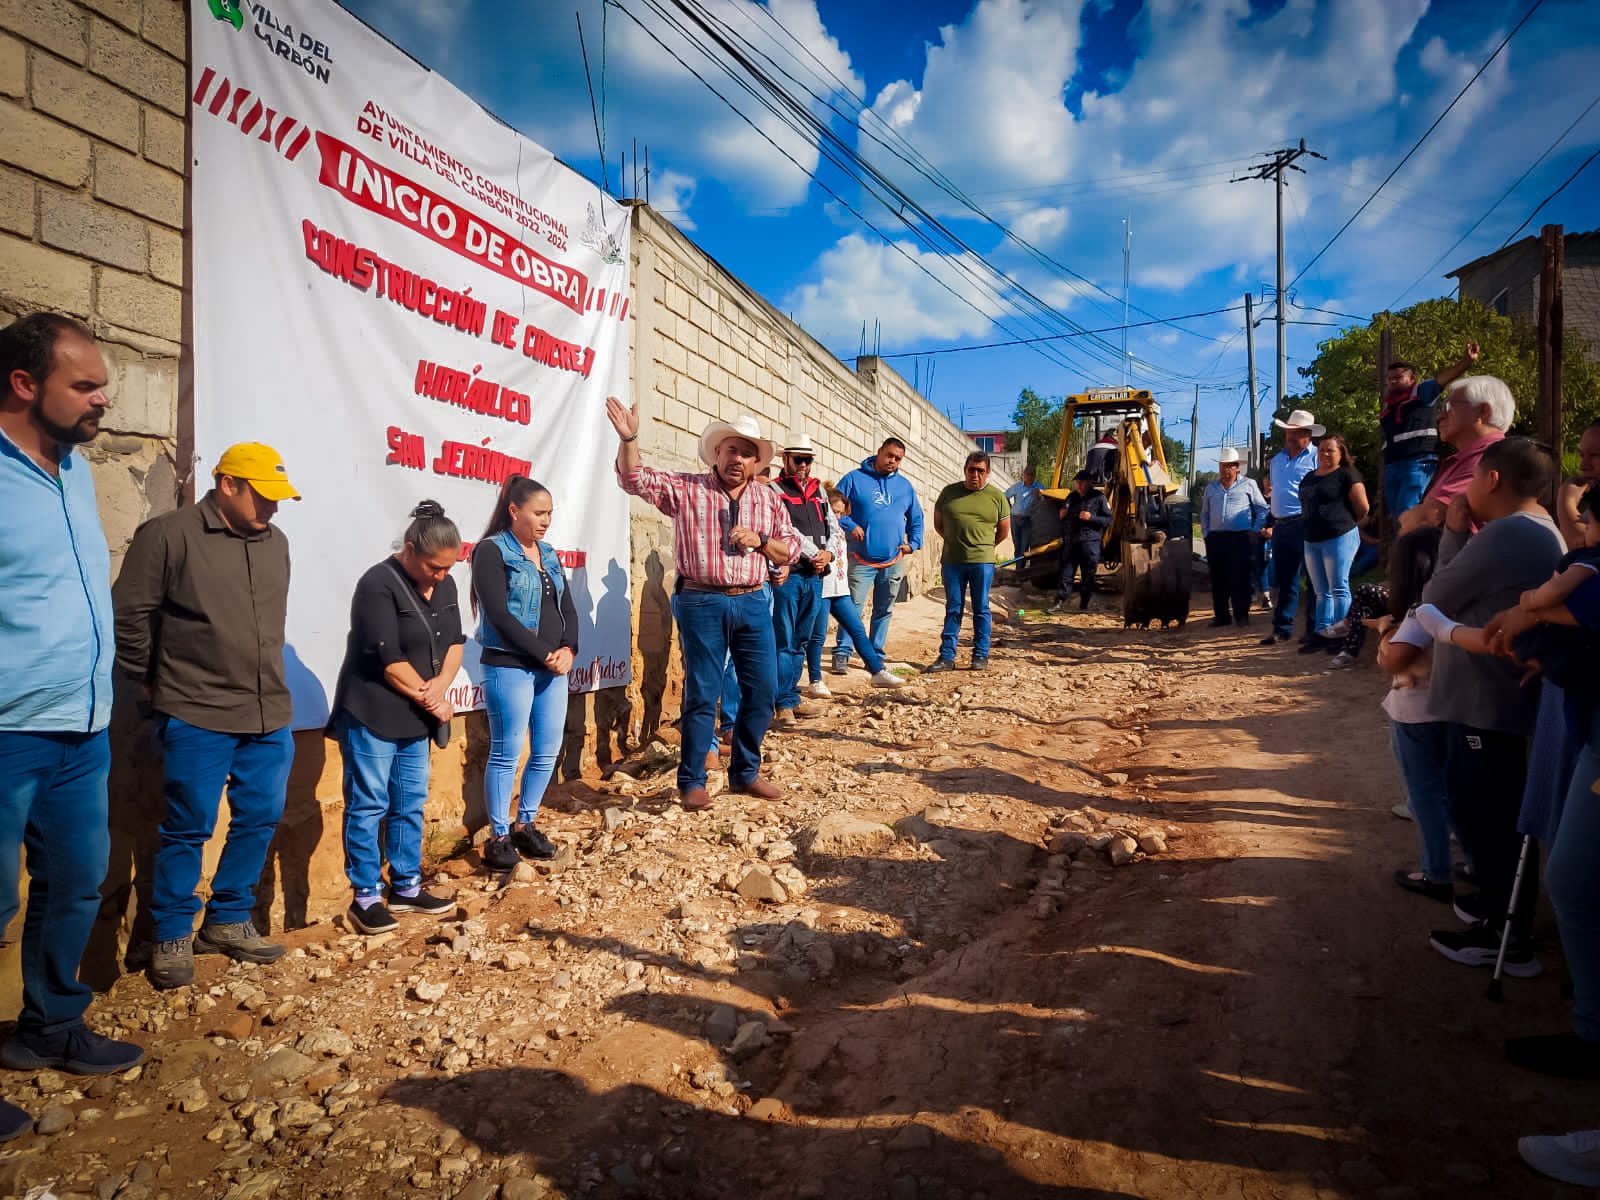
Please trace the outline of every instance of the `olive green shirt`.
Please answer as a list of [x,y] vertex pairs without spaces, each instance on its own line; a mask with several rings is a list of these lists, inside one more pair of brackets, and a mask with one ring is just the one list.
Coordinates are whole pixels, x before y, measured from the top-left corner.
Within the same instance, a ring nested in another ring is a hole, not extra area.
[[989,484],[975,491],[958,481],[942,489],[935,506],[942,530],[943,544],[941,562],[947,565],[994,564],[998,525],[1010,515],[1008,503],[1000,490]]
[[292,708],[284,667],[285,628],[290,559],[286,536],[277,528],[243,537],[226,526],[212,492],[196,504],[158,516],[142,525],[134,535],[113,588],[118,666],[148,686],[154,710],[207,730],[235,734],[265,733],[290,725]]

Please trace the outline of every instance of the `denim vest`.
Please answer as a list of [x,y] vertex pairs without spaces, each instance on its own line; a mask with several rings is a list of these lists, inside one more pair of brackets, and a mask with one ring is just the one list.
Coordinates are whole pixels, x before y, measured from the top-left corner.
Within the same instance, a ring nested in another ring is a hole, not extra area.
[[[510,615],[527,629],[537,630],[541,618],[542,590],[538,569],[526,556],[521,544],[508,529],[489,539],[499,549],[507,571],[507,605]],[[549,577],[558,603],[566,587],[564,572],[554,551],[546,542],[539,542],[538,546],[545,572]],[[503,642],[490,621],[480,615],[478,635],[479,644],[488,649],[515,650]]]

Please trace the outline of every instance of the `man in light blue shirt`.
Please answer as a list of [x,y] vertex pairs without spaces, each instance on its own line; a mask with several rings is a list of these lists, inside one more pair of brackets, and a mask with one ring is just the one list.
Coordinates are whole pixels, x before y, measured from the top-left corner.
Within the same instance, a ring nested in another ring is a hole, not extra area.
[[[142,1048],[96,1035],[82,1021],[93,991],[78,979],[79,964],[90,935],[109,858],[108,794],[113,624],[108,555],[88,463],[72,449],[94,437],[107,404],[105,364],[88,329],[69,318],[39,312],[0,330],[0,588],[0,768],[0,928],[7,926],[19,907],[19,862],[25,845],[31,886],[22,936],[23,1007],[14,1033],[0,1048],[0,1065],[17,1070],[59,1069],[80,1075],[123,1071],[143,1061]],[[28,1113],[0,1100],[0,1141],[18,1135],[33,1125]]]
[[1204,539],[1212,589],[1214,612],[1213,627],[1247,624],[1252,593],[1251,566],[1253,558],[1253,537],[1263,529],[1268,513],[1267,503],[1253,479],[1241,475],[1241,457],[1237,449],[1227,447],[1219,454],[1219,479],[1208,484],[1203,494],[1201,508],[1201,531]]
[[1284,431],[1284,447],[1270,461],[1272,526],[1264,533],[1273,542],[1275,598],[1272,630],[1260,641],[1263,646],[1291,639],[1304,573],[1304,534],[1299,489],[1301,481],[1317,467],[1317,457],[1313,439],[1327,432],[1307,410],[1294,410],[1284,419],[1275,419],[1273,424]]
[[1017,558],[1026,555],[1031,544],[1031,517],[1042,490],[1037,484],[1035,470],[1031,465],[1023,468],[1020,481],[1014,483],[1003,493],[1011,508],[1011,539]]

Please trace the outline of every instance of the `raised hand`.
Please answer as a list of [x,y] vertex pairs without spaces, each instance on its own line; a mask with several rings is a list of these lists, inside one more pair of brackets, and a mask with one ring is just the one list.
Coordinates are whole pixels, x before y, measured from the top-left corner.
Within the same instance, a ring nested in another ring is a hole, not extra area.
[[639,430],[640,420],[637,402],[630,406],[625,406],[619,398],[613,396],[606,399],[606,410],[608,418],[621,439],[626,440],[637,436]]

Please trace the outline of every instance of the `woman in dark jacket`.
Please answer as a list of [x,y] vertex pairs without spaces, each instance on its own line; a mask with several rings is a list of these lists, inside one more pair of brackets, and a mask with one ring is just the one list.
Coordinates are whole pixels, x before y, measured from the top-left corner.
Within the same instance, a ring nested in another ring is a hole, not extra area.
[[[371,935],[395,929],[394,912],[414,912],[439,917],[455,911],[455,902],[421,889],[422,824],[430,773],[430,742],[454,715],[447,693],[460,667],[464,642],[455,582],[448,574],[459,558],[461,541],[457,528],[434,500],[417,505],[399,551],[366,571],[355,586],[346,656],[337,681],[330,728],[338,740],[343,763],[344,839],[347,874],[355,893],[347,918],[355,929]],[[385,851],[390,865],[387,897],[380,883]],[[384,825],[383,846],[379,844],[379,825]]]
[[1362,477],[1355,468],[1343,437],[1329,433],[1317,444],[1317,468],[1301,480],[1299,488],[1305,540],[1304,563],[1317,601],[1312,636],[1300,652],[1337,651],[1348,628],[1345,623],[1351,604],[1350,576],[1360,541],[1358,525],[1368,512],[1369,503]]
[[[578,621],[570,589],[553,548],[544,539],[552,520],[553,500],[546,487],[518,474],[505,481],[496,509],[472,555],[473,601],[478,612],[485,698],[491,741],[485,776],[485,794],[492,835],[483,850],[483,863],[493,871],[510,870],[521,858],[549,859],[556,848],[533,824],[559,754],[564,736],[570,670],[577,650]],[[522,778],[515,824],[511,822],[510,804],[518,760],[531,736],[531,748]]]

